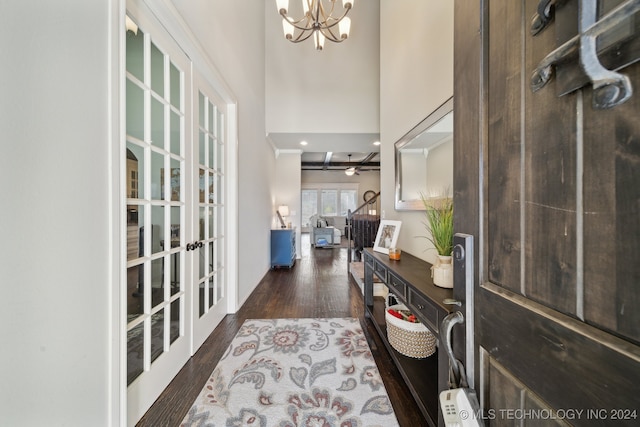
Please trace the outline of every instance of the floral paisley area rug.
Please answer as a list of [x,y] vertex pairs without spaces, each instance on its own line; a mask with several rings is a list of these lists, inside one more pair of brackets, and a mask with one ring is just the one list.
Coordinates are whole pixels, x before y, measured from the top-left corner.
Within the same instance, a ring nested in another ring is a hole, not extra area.
[[386,391],[358,319],[352,318],[335,318],[331,319],[277,319],[245,321],[189,411],[181,425],[203,427],[300,427],[304,426],[331,427],[392,427],[398,424]]

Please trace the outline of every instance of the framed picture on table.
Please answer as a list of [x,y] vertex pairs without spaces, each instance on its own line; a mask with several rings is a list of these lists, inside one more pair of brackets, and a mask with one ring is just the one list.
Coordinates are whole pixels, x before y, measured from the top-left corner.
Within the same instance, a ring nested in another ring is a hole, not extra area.
[[377,252],[388,254],[391,247],[396,247],[401,225],[401,221],[387,220],[381,220],[380,224],[374,244],[373,250]]

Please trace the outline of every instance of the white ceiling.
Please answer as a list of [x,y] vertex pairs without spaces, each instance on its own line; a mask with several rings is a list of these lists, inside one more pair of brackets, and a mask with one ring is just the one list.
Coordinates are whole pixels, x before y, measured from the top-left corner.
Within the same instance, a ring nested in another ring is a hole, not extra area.
[[[372,143],[379,141],[379,133],[353,133],[349,134],[343,133],[271,133],[267,135],[271,140],[276,148],[281,149],[290,150],[299,149],[306,152],[378,152],[380,148]],[[302,140],[308,143],[306,145],[301,145]]]

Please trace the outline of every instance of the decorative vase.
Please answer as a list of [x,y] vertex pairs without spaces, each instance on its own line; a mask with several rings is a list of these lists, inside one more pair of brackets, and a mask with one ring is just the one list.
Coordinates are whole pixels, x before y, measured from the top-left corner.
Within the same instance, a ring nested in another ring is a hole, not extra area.
[[453,276],[452,257],[450,256],[437,255],[436,263],[431,267],[431,276],[435,285],[444,288],[453,288]]

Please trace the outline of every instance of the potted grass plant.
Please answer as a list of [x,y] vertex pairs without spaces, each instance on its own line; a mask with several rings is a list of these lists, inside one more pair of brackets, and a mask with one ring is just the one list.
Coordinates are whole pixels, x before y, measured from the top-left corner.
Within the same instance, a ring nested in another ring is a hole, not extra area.
[[428,233],[425,237],[432,243],[437,252],[437,258],[435,263],[431,268],[431,273],[434,283],[438,286],[446,288],[453,288],[453,282],[452,254],[453,246],[453,202],[452,198],[448,197],[433,199],[428,198],[421,194],[421,199],[426,211],[424,224]]

